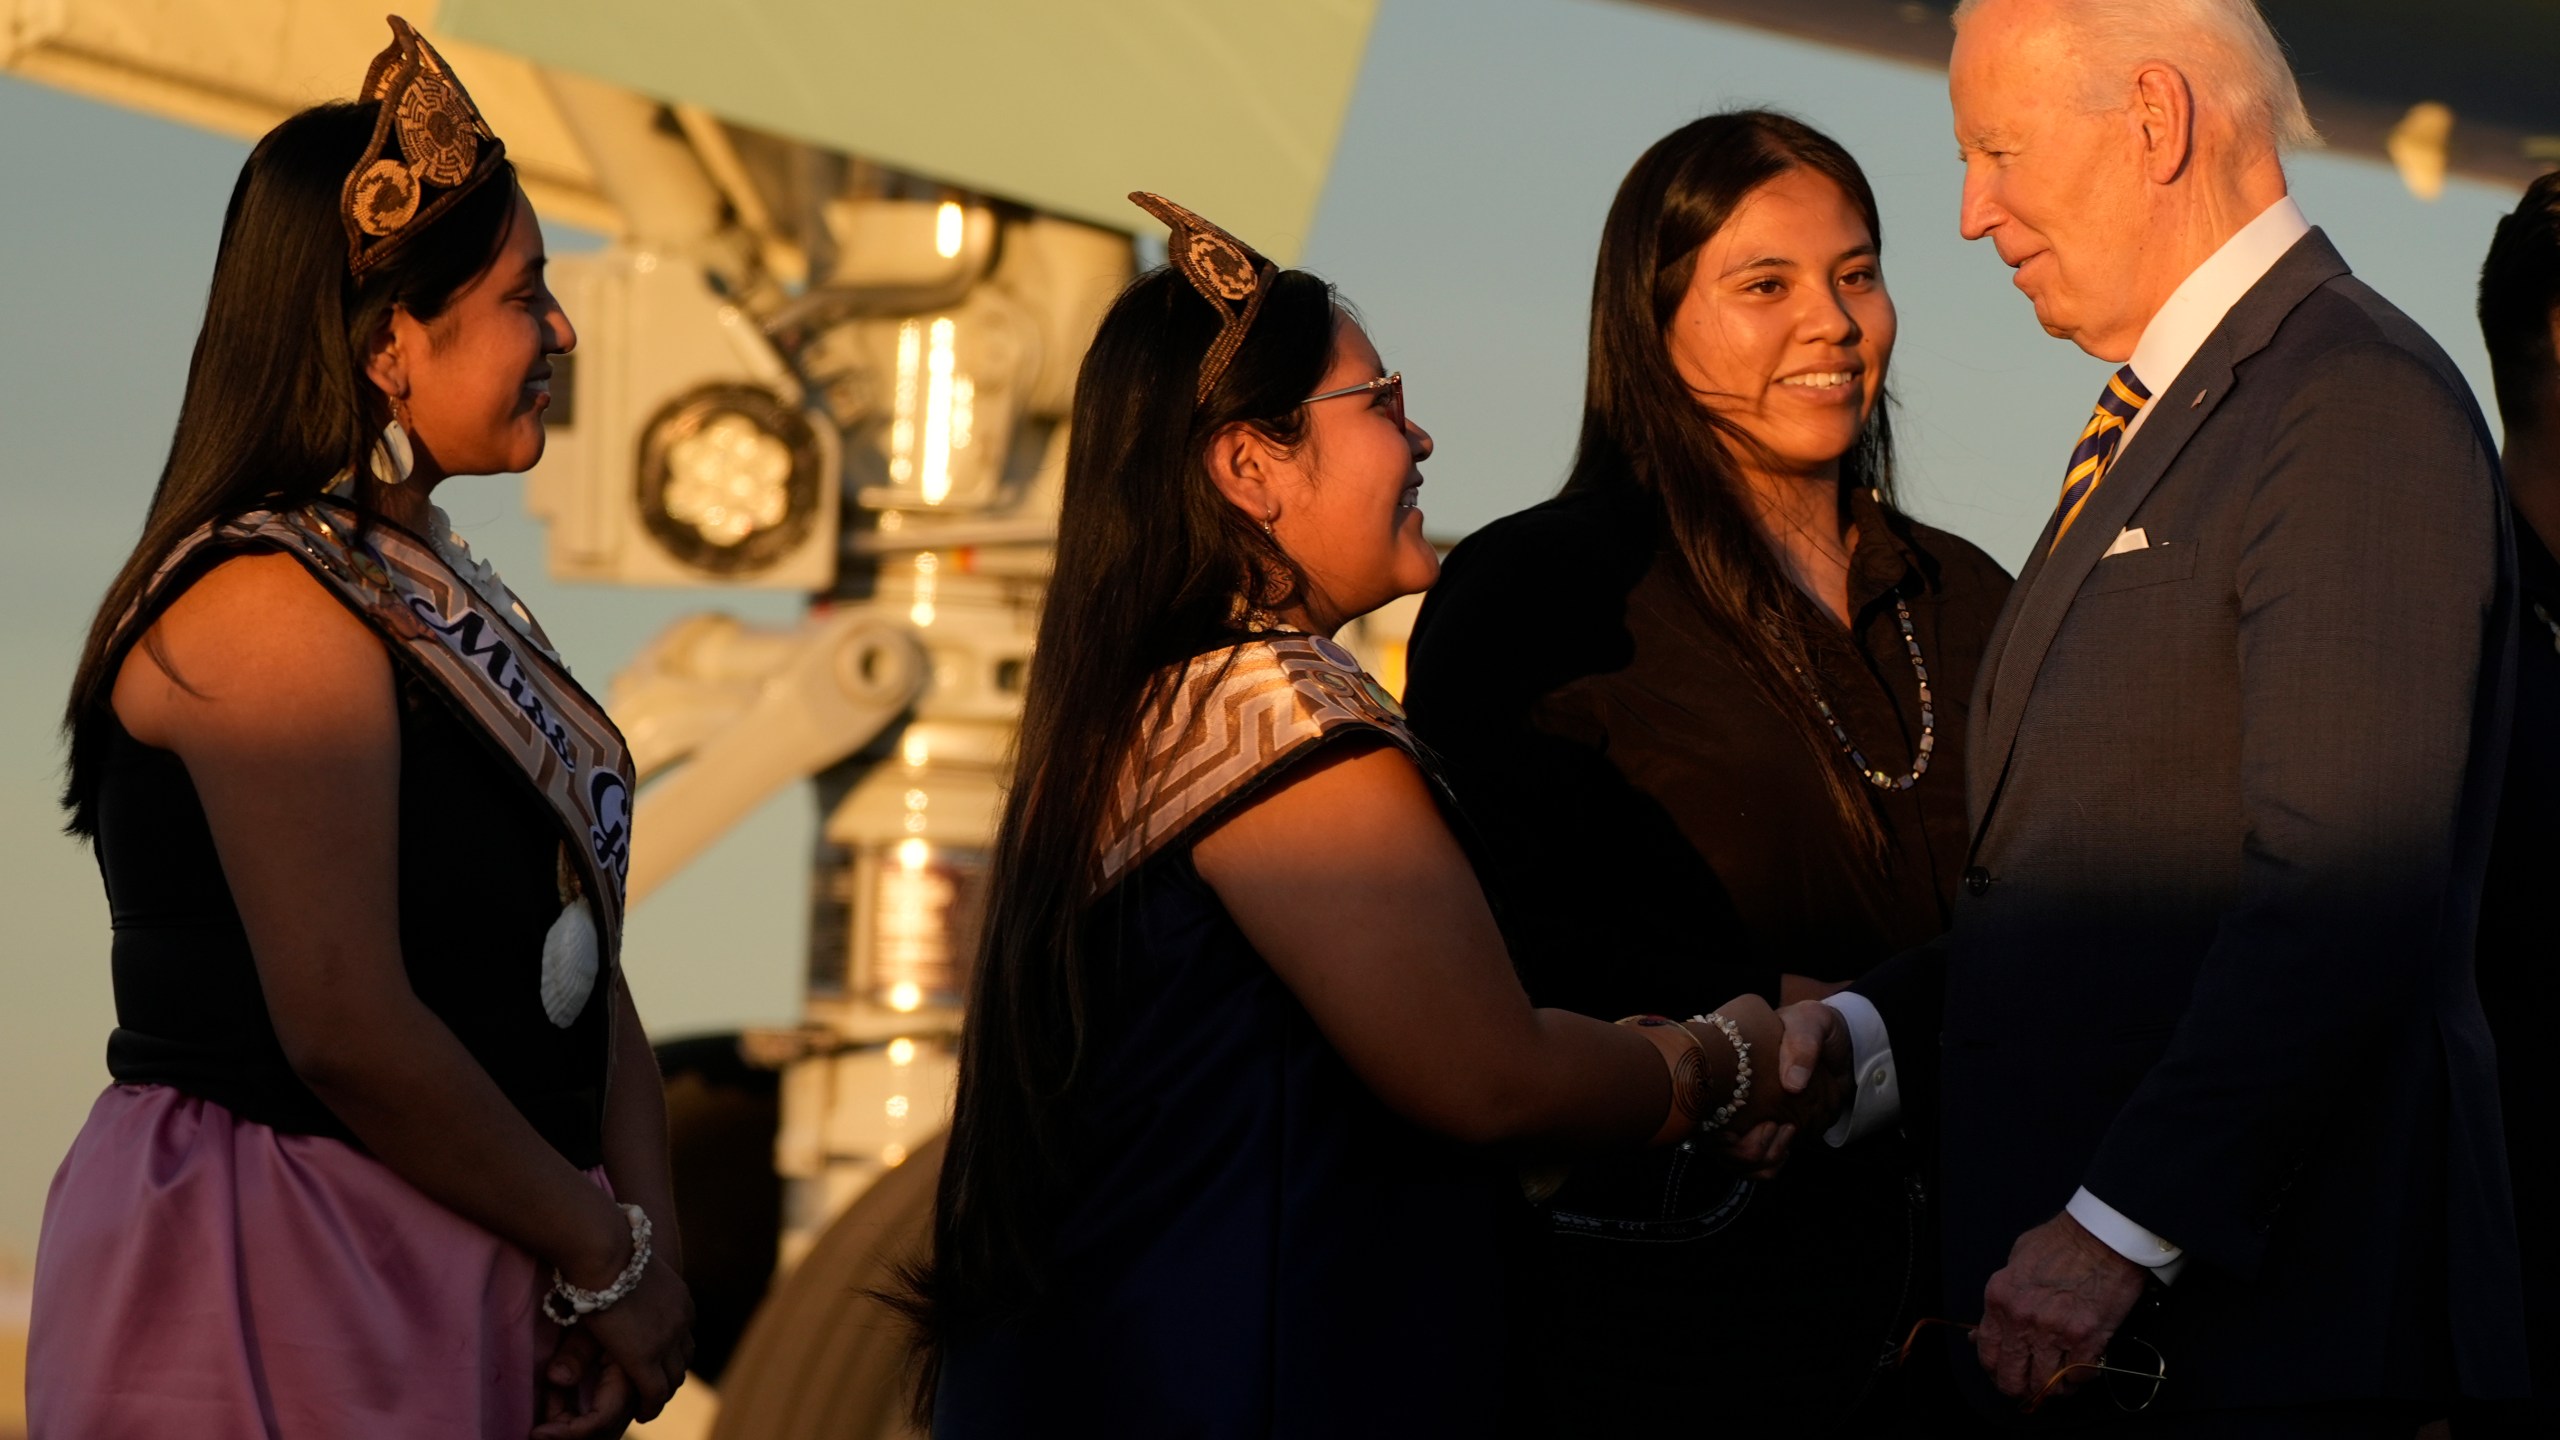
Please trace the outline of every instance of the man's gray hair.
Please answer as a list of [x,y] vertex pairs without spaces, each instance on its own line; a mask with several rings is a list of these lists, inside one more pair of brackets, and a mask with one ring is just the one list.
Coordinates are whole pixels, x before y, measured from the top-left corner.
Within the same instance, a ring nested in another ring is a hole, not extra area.
[[[2319,143],[2288,61],[2255,0],[2043,0],[2052,21],[2068,25],[2126,61],[2126,68],[2154,59],[2175,65],[2195,89],[2199,111],[2227,115],[2246,136],[2260,137],[2280,151]],[[2097,73],[2084,78],[2104,109],[2118,109],[2124,97],[2112,92],[2115,76]],[[1961,0],[1952,17],[1959,28],[1985,0]]]

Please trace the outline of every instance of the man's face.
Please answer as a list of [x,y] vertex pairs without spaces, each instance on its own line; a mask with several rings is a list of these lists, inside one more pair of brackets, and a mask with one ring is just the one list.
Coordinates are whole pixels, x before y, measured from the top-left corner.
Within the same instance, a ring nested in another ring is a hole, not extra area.
[[2108,361],[2128,359],[2153,308],[2142,267],[2149,220],[2141,129],[2126,110],[2086,114],[2081,77],[2110,62],[2014,0],[1993,0],[1970,16],[1951,57],[1950,86],[1960,157],[1965,168],[1959,229],[1967,240],[1990,239],[2046,331]]

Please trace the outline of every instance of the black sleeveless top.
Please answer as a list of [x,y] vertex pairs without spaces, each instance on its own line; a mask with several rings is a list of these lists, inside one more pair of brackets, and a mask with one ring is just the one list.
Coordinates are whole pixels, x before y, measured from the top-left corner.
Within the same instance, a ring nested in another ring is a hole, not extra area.
[[1490,1162],[1397,1117],[1361,1083],[1197,873],[1187,844],[1157,855],[1098,904],[1090,922],[1096,946],[1119,957],[1086,1093],[1074,1121],[1082,1173],[1059,1211],[1048,1288],[1028,1313],[945,1344],[934,1418],[936,1440],[1081,1434],[1102,1423],[1122,1436],[1246,1440],[1328,1437],[1492,1436],[1507,1432],[1501,1255],[1519,1206]]
[[[546,1140],[580,1169],[599,1164],[608,1053],[610,976],[601,977],[576,1021],[565,1030],[550,1023],[539,995],[542,944],[561,907],[557,877],[560,825],[529,781],[393,648],[402,759],[398,795],[399,935],[409,983]],[[360,1142],[290,1068],[270,1018],[247,939],[195,788],[180,757],[134,739],[107,708],[98,720],[109,740],[97,780],[95,849],[112,911],[116,1027],[108,1043],[108,1068],[118,1084],[164,1084],[279,1130]],[[325,908],[341,903],[330,875],[310,876],[307,903]]]
[[1493,1158],[1427,1132],[1392,1112],[1357,1076],[1195,868],[1192,846],[1234,808],[1315,756],[1351,742],[1411,744],[1399,711],[1348,653],[1318,636],[1262,636],[1194,658],[1174,682],[1175,703],[1141,729],[1103,824],[1102,890],[1086,914],[1084,947],[1097,979],[1078,1091],[1043,1138],[1070,1159],[1039,1292],[1013,1316],[945,1339],[932,1426],[937,1440],[1113,1433],[1204,1440],[1496,1435],[1508,1432],[1502,1252],[1527,1213]]

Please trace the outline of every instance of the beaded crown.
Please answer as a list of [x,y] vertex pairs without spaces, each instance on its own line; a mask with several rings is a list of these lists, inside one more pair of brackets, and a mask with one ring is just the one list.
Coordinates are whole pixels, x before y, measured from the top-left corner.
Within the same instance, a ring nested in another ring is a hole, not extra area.
[[1270,279],[1277,273],[1277,267],[1247,244],[1188,208],[1150,192],[1132,192],[1127,198],[1171,228],[1167,259],[1222,316],[1222,327],[1201,364],[1194,403],[1205,399],[1234,357],[1261,306]]
[[504,146],[485,121],[448,63],[403,17],[387,16],[394,40],[371,61],[357,99],[378,102],[379,109],[370,144],[345,181],[340,212],[349,243],[349,273],[359,277],[504,167]]

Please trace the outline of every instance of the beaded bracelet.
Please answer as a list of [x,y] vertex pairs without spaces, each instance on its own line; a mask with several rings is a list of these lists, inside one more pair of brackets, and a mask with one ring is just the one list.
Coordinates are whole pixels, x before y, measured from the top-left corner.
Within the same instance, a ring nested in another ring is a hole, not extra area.
[[1751,1046],[1743,1038],[1737,1025],[1719,1012],[1692,1017],[1692,1023],[1710,1025],[1722,1033],[1737,1055],[1736,1085],[1729,1101],[1712,1112],[1701,1128],[1710,1134],[1721,1130],[1743,1109],[1751,1091],[1752,1071],[1750,1062]]
[[540,1302],[544,1316],[563,1328],[575,1325],[581,1318],[608,1309],[637,1289],[653,1256],[651,1221],[641,1206],[634,1204],[619,1205],[629,1223],[633,1246],[632,1255],[620,1275],[603,1290],[586,1290],[572,1284],[555,1268],[553,1286]]

